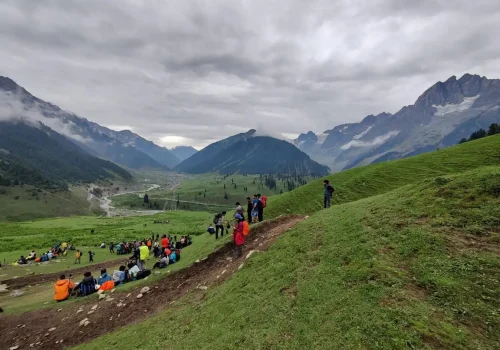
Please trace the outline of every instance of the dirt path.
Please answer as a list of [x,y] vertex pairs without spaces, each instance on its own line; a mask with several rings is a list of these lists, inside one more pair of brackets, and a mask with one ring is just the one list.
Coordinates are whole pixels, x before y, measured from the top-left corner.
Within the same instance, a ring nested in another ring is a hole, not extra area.
[[117,259],[89,265],[87,265],[84,267],[76,267],[76,268],[52,273],[35,275],[24,276],[17,278],[8,279],[0,282],[2,284],[6,284],[8,289],[11,290],[18,289],[29,285],[33,286],[34,285],[43,283],[48,282],[55,282],[63,272],[67,276],[72,273],[75,276],[83,275],[86,271],[90,271],[99,270],[102,268],[107,268],[120,265],[127,262],[128,258],[131,254],[126,254],[128,255],[123,255],[123,259]]
[[[234,250],[233,245],[229,243],[212,253],[205,259],[184,269],[173,273],[150,285],[150,291],[144,294],[140,299],[135,298],[143,287],[127,292],[119,292],[119,288],[109,296],[114,299],[109,301],[104,300],[98,301],[94,298],[77,303],[65,305],[61,303],[62,310],[58,312],[56,308],[43,310],[37,310],[22,314],[5,316],[0,319],[0,349],[7,349],[18,346],[16,349],[60,349],[86,342],[134,322],[139,322],[167,308],[170,304],[190,291],[204,292],[199,286],[211,287],[222,282],[233,274],[245,260],[245,256],[252,250],[265,251],[278,237],[304,218],[296,216],[288,216],[264,223],[257,227],[253,228],[245,245],[243,258],[233,259]],[[80,322],[87,317],[89,322],[87,326],[80,326]]]

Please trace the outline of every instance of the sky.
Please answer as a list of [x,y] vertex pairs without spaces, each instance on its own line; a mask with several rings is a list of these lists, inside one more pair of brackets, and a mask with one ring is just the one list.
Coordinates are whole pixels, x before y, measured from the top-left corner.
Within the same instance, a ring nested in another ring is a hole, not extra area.
[[500,79],[500,1],[486,0],[275,0],[146,1],[134,0],[1,0],[0,5],[0,75],[10,77],[34,95],[80,116],[117,130],[128,129],[163,146],[190,145],[201,148],[217,140],[254,128],[265,134],[281,134],[290,139],[310,130],[318,133],[343,123],[359,121],[369,114],[396,112],[405,105],[413,104],[419,95],[436,82],[468,72]]

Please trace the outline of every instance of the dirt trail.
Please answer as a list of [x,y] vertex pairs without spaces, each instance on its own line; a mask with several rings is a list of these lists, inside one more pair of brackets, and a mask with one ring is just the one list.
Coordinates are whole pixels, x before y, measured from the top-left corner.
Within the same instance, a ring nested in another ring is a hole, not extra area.
[[75,276],[83,275],[87,271],[93,271],[114,266],[118,266],[127,262],[128,258],[131,254],[126,254],[128,255],[123,255],[123,259],[117,259],[89,265],[87,265],[84,267],[75,267],[75,268],[57,272],[45,274],[22,276],[18,278],[14,278],[1,281],[2,284],[6,284],[9,290],[18,289],[29,285],[33,286],[34,285],[43,283],[48,282],[55,282],[63,272],[67,277],[71,274]]
[[[265,251],[278,237],[304,218],[297,216],[286,216],[264,223],[252,229],[245,245],[243,258],[233,259],[234,249],[233,243],[229,243],[212,253],[206,258],[182,270],[175,272],[148,286],[151,290],[140,299],[136,298],[142,287],[126,292],[119,292],[119,287],[116,292],[108,295],[114,300],[110,301],[103,300],[99,301],[94,297],[88,300],[82,299],[82,302],[65,305],[61,303],[62,310],[58,312],[56,308],[52,309],[37,310],[21,314],[0,317],[0,349],[8,349],[17,345],[19,349],[62,349],[86,342],[134,322],[139,322],[167,308],[170,304],[190,291],[204,292],[199,286],[211,287],[222,282],[233,274],[245,260],[246,255],[252,250]],[[80,326],[80,322],[87,317],[90,324]],[[83,311],[77,313],[79,309]],[[95,308],[94,312],[90,311]]]

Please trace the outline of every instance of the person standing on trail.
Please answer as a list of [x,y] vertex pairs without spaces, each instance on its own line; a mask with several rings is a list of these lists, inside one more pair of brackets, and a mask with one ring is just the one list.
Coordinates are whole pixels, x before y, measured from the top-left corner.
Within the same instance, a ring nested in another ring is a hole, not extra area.
[[90,251],[88,252],[89,256],[89,262],[94,262],[93,258],[95,254],[94,252]]
[[221,238],[223,237],[224,233],[224,221],[226,213],[224,210],[222,213],[219,213],[217,214],[215,219],[214,220],[216,225],[216,229],[215,233],[216,237],[214,238],[218,239],[219,233],[219,229],[221,233]]
[[141,246],[139,249],[139,259],[138,266],[141,271],[145,269],[145,260],[149,258],[149,250],[145,243],[143,242],[142,241]]
[[80,264],[81,262],[81,253],[78,249],[75,254],[75,262],[73,263],[78,264],[76,263]]
[[241,257],[243,253],[243,246],[245,242],[245,240],[243,232],[244,224],[244,220],[242,216],[236,213],[235,218],[238,222],[233,231],[233,240],[235,244],[236,250],[236,257]]
[[247,220],[249,224],[252,223],[252,216],[251,214],[253,206],[252,201],[250,197],[247,197]]
[[263,220],[263,216],[265,205],[266,207],[267,197],[265,196],[261,196],[261,194],[257,194],[257,198],[259,199],[259,203],[258,216],[259,222],[262,222]]
[[114,255],[114,248],[115,246],[113,242],[111,242],[109,248],[110,253],[113,253]]
[[334,188],[329,184],[329,180],[324,180],[324,208],[330,208],[331,204],[331,198],[333,194],[334,190]]
[[259,221],[259,208],[260,202],[257,196],[257,194],[254,194],[252,204],[252,212],[251,210],[252,222],[254,223],[258,223]]

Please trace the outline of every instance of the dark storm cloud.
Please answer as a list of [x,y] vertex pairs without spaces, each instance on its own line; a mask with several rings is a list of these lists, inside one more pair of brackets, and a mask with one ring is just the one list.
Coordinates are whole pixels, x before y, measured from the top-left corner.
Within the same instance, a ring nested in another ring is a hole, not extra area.
[[183,143],[199,146],[253,127],[289,134],[329,129],[339,123],[356,121],[369,114],[385,111],[394,112],[404,105],[411,104],[425,89],[438,80],[469,72],[499,78],[500,74],[500,2],[485,0],[426,0],[258,1],[193,1],[181,2],[125,0],[53,0],[49,1],[5,0],[0,3],[0,74],[11,77],[37,96],[99,123],[117,128],[129,127],[143,136],[170,146]]

